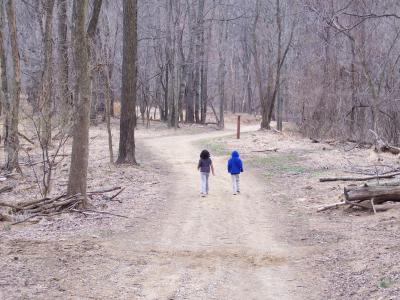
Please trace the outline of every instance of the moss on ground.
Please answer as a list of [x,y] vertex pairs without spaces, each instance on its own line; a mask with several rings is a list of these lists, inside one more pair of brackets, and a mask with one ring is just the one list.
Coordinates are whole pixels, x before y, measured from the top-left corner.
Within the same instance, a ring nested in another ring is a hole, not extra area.
[[202,149],[206,149],[210,152],[212,156],[220,156],[229,155],[229,151],[226,146],[226,144],[223,138],[218,138],[214,139],[207,139],[197,142],[197,145]]
[[304,174],[314,172],[315,170],[306,166],[302,162],[302,158],[293,154],[281,153],[275,153],[271,154],[268,154],[264,156],[260,156],[256,157],[249,162],[250,165],[260,168],[265,170],[264,175],[268,177],[271,177],[275,175],[290,174]]

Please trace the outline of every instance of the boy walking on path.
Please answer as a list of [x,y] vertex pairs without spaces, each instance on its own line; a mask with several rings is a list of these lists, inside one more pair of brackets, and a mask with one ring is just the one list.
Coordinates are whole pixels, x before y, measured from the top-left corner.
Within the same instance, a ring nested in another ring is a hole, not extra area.
[[209,190],[209,186],[208,182],[210,171],[211,171],[213,175],[215,175],[213,166],[209,151],[205,150],[203,150],[200,155],[200,159],[198,165],[198,170],[200,171],[201,179],[201,196],[204,197],[208,194]]
[[231,157],[228,161],[228,172],[231,174],[232,180],[233,195],[235,195],[238,193],[240,193],[239,176],[240,173],[243,172],[243,163],[239,156],[239,154],[237,151],[233,151],[231,155]]

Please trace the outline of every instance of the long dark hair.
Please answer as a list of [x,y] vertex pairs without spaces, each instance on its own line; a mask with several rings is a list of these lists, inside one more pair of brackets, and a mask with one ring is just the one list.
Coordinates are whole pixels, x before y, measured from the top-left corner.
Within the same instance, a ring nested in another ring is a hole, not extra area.
[[200,158],[205,159],[206,159],[210,158],[210,154],[208,150],[202,150],[200,154]]

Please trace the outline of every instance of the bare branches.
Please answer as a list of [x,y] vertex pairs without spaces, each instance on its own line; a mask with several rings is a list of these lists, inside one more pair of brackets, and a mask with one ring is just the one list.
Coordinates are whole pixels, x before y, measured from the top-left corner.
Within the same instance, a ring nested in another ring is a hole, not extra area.
[[[77,212],[84,213],[88,211],[100,214],[104,214],[127,218],[129,217],[105,211],[99,211],[92,209],[81,209],[84,204],[84,196],[81,194],[77,194],[69,196],[66,194],[62,194],[62,195],[52,198],[45,197],[41,199],[25,202],[21,202],[16,205],[4,202],[0,202],[0,207],[7,207],[12,209],[11,212],[14,217],[22,215],[26,217],[19,221],[14,222],[13,225],[19,224],[21,223],[37,217],[47,217],[57,215],[62,213]],[[125,189],[120,187],[109,188],[111,189],[88,192],[88,196],[101,195],[114,191],[119,190],[119,192],[111,197],[111,200],[115,198]]]
[[377,14],[373,13],[362,15],[354,13],[343,12],[344,15],[360,18],[364,19],[368,19],[385,18],[391,18],[400,19],[400,16],[396,14]]

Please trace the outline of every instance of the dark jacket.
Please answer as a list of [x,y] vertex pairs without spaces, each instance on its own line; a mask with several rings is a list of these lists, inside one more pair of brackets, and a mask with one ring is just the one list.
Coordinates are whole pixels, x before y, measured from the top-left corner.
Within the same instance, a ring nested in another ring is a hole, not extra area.
[[228,161],[228,172],[233,175],[243,172],[243,165],[242,161],[239,156],[239,154],[237,151],[233,151],[231,157]]
[[205,159],[201,158],[199,161],[198,166],[198,170],[199,168],[200,172],[206,173],[210,173],[210,169],[212,164],[212,160],[209,158]]

